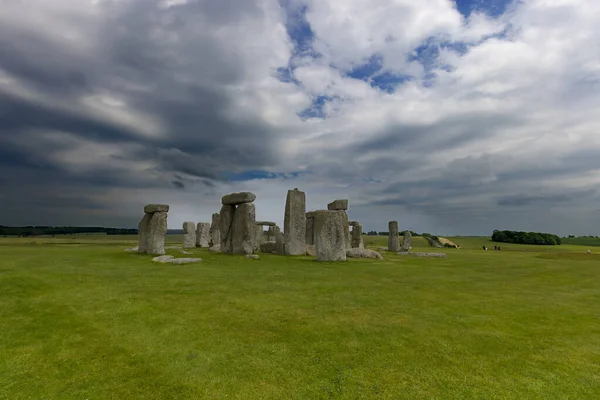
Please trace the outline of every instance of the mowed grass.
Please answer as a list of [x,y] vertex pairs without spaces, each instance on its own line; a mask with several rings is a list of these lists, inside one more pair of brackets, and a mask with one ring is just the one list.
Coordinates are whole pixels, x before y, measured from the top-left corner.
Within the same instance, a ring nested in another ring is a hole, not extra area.
[[[177,266],[151,263],[150,256],[126,253],[122,250],[135,243],[135,236],[86,239],[44,238],[0,239],[0,399],[489,399],[600,399],[600,259],[596,251],[588,255],[585,247],[501,245],[502,252],[480,250],[483,244],[493,247],[487,238],[452,238],[462,249],[432,249],[420,238],[413,238],[414,251],[446,251],[448,259],[418,259],[384,253],[385,261],[353,259],[345,263],[317,263],[310,258],[262,255],[260,261],[193,250],[194,255],[204,258],[203,263]],[[387,245],[387,237],[364,237],[371,249]],[[176,243],[180,237],[168,237],[168,243]]]

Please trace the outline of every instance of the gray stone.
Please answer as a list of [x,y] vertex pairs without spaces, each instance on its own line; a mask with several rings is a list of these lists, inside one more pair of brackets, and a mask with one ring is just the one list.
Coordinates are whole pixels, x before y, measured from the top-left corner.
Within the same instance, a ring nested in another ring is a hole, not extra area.
[[305,251],[306,221],[306,194],[296,188],[293,190],[289,190],[287,194],[284,219],[284,249],[286,255],[303,255]]
[[255,243],[256,228],[255,219],[255,206],[251,203],[245,203],[238,205],[234,213],[231,231],[232,243],[232,252],[235,254],[252,254],[254,249]]
[[254,259],[260,259],[260,256],[257,254],[247,254],[246,253],[245,258]]
[[125,252],[131,253],[134,252],[138,252],[139,246],[136,246],[132,248],[125,249]]
[[342,216],[342,222],[344,226],[345,234],[345,245],[346,249],[351,248],[351,236],[350,227],[348,221],[348,216],[346,211],[344,210],[337,210]]
[[204,248],[208,248],[210,245],[210,230],[211,224],[206,222],[198,222],[196,229],[196,247]]
[[263,226],[257,224],[255,228],[255,236],[254,247],[253,252],[256,252],[260,250],[260,245],[265,241],[265,237],[263,229]]
[[327,205],[327,209],[330,210],[348,210],[348,200],[346,199],[342,199],[338,200],[335,200]]
[[213,213],[212,216],[212,222],[209,231],[210,240],[209,241],[209,245],[210,247],[221,244],[220,225],[220,213]]
[[359,225],[361,224],[357,221],[349,221],[349,226],[352,226]]
[[265,221],[256,221],[256,223],[257,225],[273,227],[277,225],[276,224],[275,222]]
[[182,249],[179,249],[178,252],[182,254],[190,255],[194,253],[187,251],[186,251]]
[[148,244],[147,245],[148,239],[148,233],[149,225],[152,215],[153,214],[146,213],[140,221],[138,225],[138,253],[146,253]]
[[154,262],[162,263],[166,263],[171,262],[172,258],[173,259],[175,258],[171,255],[163,255],[161,256],[155,257],[151,260]]
[[315,213],[314,221],[315,239],[315,245],[317,261],[346,261],[346,236],[347,220],[344,211],[320,210]]
[[391,251],[398,252],[400,249],[399,237],[398,226],[398,222],[396,221],[390,221],[389,224],[388,248],[390,252]]
[[182,248],[194,248],[196,245],[196,238],[195,223],[191,221],[187,221],[183,223],[183,241]]
[[226,195],[222,197],[222,205],[238,205],[246,203],[251,203],[255,201],[256,197],[255,193],[247,192],[237,192]]
[[403,234],[403,238],[401,247],[401,251],[406,252],[408,252],[411,248],[412,234],[409,232],[411,231],[406,230]]
[[144,212],[148,214],[151,214],[157,212],[165,212],[165,213],[169,211],[169,205],[161,204],[149,204],[144,207]]
[[231,229],[235,211],[235,206],[231,205],[223,205],[220,211],[219,223],[220,231],[220,239],[221,251],[224,253],[233,253],[233,244],[232,240]]
[[213,246],[209,248],[209,252],[218,253],[222,252],[221,249],[221,245],[219,244],[215,245],[213,245]]
[[347,249],[346,252],[347,257],[354,258],[371,258],[376,259],[383,260],[383,258],[380,253],[377,252],[373,250],[369,249],[351,248],[353,249]]
[[146,251],[147,254],[156,255],[161,255],[165,254],[164,244],[167,231],[167,212],[155,212],[150,219],[147,230]]
[[274,242],[276,240],[275,237],[275,231],[276,225],[274,226],[269,226],[266,240],[267,242],[272,241]]
[[364,245],[362,231],[362,226],[359,224],[355,224],[351,233],[351,248],[355,248],[362,249],[364,248]]
[[280,230],[280,229],[277,225],[275,228],[275,241],[276,243],[275,248],[275,252],[280,255],[284,255],[285,253],[284,237]]
[[388,251],[388,247],[384,247],[382,246],[377,249],[380,251]]
[[309,245],[314,245],[314,213],[310,212],[306,214],[306,228],[305,243]]
[[175,258],[169,261],[169,262],[173,264],[184,264],[197,263],[202,261],[202,259],[200,258]]
[[398,255],[403,256],[423,257],[432,258],[447,258],[447,254],[443,253],[437,253],[417,252],[397,252]]
[[315,245],[311,245],[307,244],[305,250],[305,254],[308,256],[316,257],[316,249]]
[[274,252],[276,252],[276,242],[274,241],[268,241],[261,244],[260,245],[260,252],[263,253],[270,254]]

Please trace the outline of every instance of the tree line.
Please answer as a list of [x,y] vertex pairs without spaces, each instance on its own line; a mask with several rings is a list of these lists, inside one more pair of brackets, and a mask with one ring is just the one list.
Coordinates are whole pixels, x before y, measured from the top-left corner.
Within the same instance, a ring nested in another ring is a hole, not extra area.
[[0,225],[0,235],[5,236],[20,236],[24,237],[31,236],[59,235],[76,234],[95,234],[118,235],[137,235],[137,229],[125,228],[86,227],[58,226],[60,227],[48,226],[34,226],[12,227],[4,226]]
[[523,244],[540,245],[559,245],[562,243],[560,237],[554,234],[534,232],[513,231],[505,230],[502,231],[498,230],[494,230],[491,239],[495,242]]

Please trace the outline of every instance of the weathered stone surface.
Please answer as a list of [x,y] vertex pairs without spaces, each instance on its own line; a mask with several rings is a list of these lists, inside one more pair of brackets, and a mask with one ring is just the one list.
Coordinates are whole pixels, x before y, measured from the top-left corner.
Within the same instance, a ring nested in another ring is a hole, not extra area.
[[421,257],[438,258],[447,258],[447,254],[443,253],[437,253],[417,252],[397,252],[398,255],[405,256]]
[[275,231],[276,225],[274,226],[269,226],[268,230],[268,234],[266,240],[267,242],[272,241],[274,242],[276,240],[275,237]]
[[380,251],[388,251],[388,247],[384,247],[382,246],[377,249]]
[[136,246],[132,248],[125,249],[125,252],[131,253],[134,252],[138,252],[139,247],[137,246]]
[[276,224],[275,222],[265,221],[256,221],[256,224],[262,226],[267,226],[271,227],[272,226],[276,226]]
[[154,262],[164,263],[171,262],[172,259],[174,259],[174,257],[170,255],[164,255],[156,257],[155,257],[151,260]]
[[255,193],[247,192],[237,192],[226,195],[222,197],[222,205],[238,205],[246,203],[251,203],[255,201],[256,197]]
[[270,254],[274,252],[276,252],[276,242],[274,241],[268,241],[261,244],[260,245],[260,252],[263,253]]
[[398,222],[396,221],[391,221],[389,222],[389,226],[388,247],[389,251],[393,251],[396,252],[400,250],[399,236],[398,227]]
[[233,251],[233,245],[231,231],[235,210],[235,206],[231,205],[223,205],[220,211],[219,223],[220,229],[220,243],[222,252],[231,254]]
[[199,222],[196,227],[196,244],[195,242],[196,247],[204,248],[208,248],[210,245],[210,230],[211,224],[206,222]]
[[221,244],[220,225],[220,213],[213,213],[212,216],[212,220],[211,225],[209,231],[209,238],[210,236],[209,245],[210,247]]
[[178,252],[182,254],[190,255],[194,253],[187,251],[186,251],[182,249],[179,249]]
[[170,259],[170,263],[175,264],[184,264],[197,263],[202,261],[202,259],[200,258],[175,258],[171,260]]
[[380,253],[377,252],[373,250],[369,249],[351,248],[353,249],[347,249],[346,252],[347,257],[354,258],[372,258],[376,259],[383,260],[383,258]]
[[335,200],[327,205],[327,209],[330,210],[348,210],[348,200],[346,199],[342,199],[338,200]]
[[150,219],[147,230],[146,251],[147,254],[157,255],[161,255],[165,254],[164,244],[167,231],[167,212],[155,212]]
[[265,241],[265,237],[263,229],[263,226],[257,224],[255,227],[255,236],[254,247],[253,252],[256,252],[260,250],[260,245]]
[[357,221],[349,221],[349,226],[352,226],[359,225],[361,224]]
[[221,251],[221,247],[220,243],[209,248],[209,252],[218,253],[223,252]]
[[346,261],[346,238],[347,218],[344,218],[345,211],[320,210],[315,213],[314,221],[315,239],[315,245],[317,261]]
[[305,253],[307,256],[311,256],[316,257],[316,249],[315,245],[311,245],[307,244],[305,249]]
[[401,247],[401,251],[406,252],[407,252],[411,249],[412,235],[410,232],[411,231],[406,230],[403,234],[403,238]]
[[260,259],[260,256],[257,254],[247,254],[246,253],[245,258],[254,259]]
[[346,249],[351,248],[351,236],[350,227],[348,221],[348,216],[346,211],[344,210],[338,210],[339,212],[342,216],[343,221],[342,222],[344,226],[345,234],[345,245]]
[[354,248],[363,249],[364,247],[363,237],[362,232],[362,226],[359,224],[355,224],[351,233],[351,247]]
[[163,212],[168,212],[169,210],[169,205],[161,204],[149,204],[144,207],[144,212],[146,213]]
[[138,225],[138,253],[146,253],[147,249],[149,223],[152,216],[152,214],[146,213],[140,221]]
[[192,221],[187,221],[183,223],[183,241],[182,248],[194,248],[196,245],[196,238],[195,223]]
[[305,243],[308,245],[314,245],[314,213],[310,212],[311,213],[306,213],[306,226]]
[[284,237],[280,230],[280,229],[277,225],[275,228],[275,241],[276,243],[275,248],[275,252],[280,255],[284,255],[285,253]]
[[293,190],[289,190],[287,194],[284,219],[284,249],[286,255],[303,255],[305,251],[306,223],[306,194],[296,188]]
[[230,235],[232,238],[232,252],[235,254],[252,254],[254,249],[255,243],[256,228],[255,219],[255,206],[251,203],[244,203],[237,206],[235,211]]

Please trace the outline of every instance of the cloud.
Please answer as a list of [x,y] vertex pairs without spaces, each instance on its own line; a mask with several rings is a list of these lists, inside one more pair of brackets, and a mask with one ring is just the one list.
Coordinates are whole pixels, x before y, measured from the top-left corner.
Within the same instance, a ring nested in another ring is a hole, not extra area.
[[257,216],[282,223],[286,190],[297,187],[307,192],[309,209],[322,208],[334,198],[350,198],[350,218],[362,221],[366,230],[383,230],[390,219],[398,219],[402,228],[445,234],[488,234],[494,229],[542,230],[560,233],[590,233],[600,226],[598,209],[600,128],[597,106],[600,102],[600,5],[594,0],[469,1],[339,0],[230,0],[217,2],[205,0],[51,1],[4,2],[0,12],[0,182],[5,189],[0,200],[0,224],[74,224],[136,226],[143,204],[154,202],[170,203],[169,226],[178,227],[185,220],[209,221],[224,193],[247,190],[257,193]]

